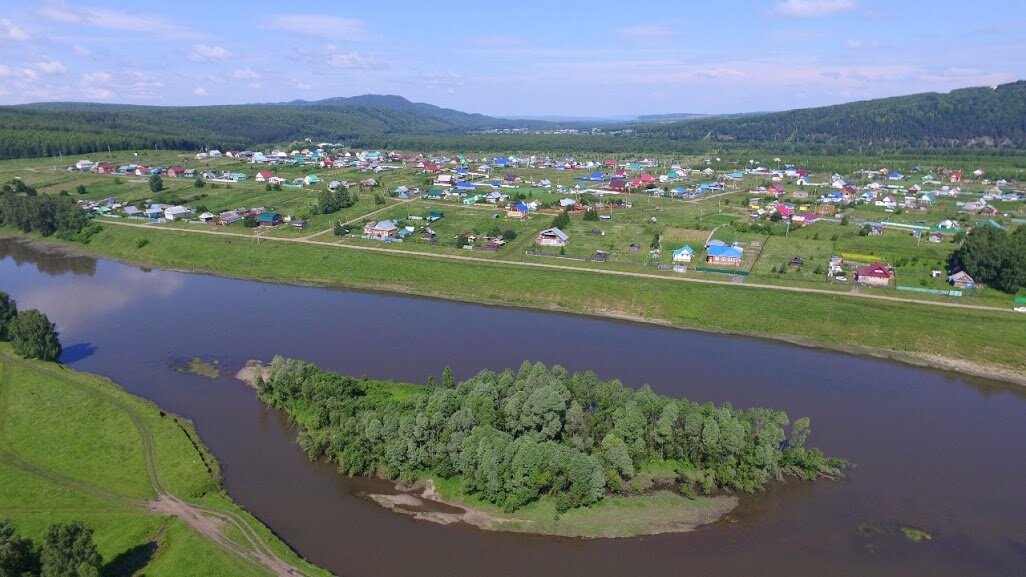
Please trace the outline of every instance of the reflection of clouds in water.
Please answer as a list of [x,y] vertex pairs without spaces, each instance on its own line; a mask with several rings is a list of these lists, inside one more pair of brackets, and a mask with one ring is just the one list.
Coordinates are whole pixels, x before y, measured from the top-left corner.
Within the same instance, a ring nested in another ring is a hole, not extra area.
[[[130,307],[148,299],[166,297],[180,290],[185,285],[185,277],[181,274],[162,271],[141,274],[139,270],[132,268],[122,268],[113,273],[102,275],[78,282],[63,282],[37,288],[18,299],[19,309],[37,308],[43,312],[64,331],[81,329],[86,323],[123,308]],[[163,312],[158,309],[153,313],[159,316]]]

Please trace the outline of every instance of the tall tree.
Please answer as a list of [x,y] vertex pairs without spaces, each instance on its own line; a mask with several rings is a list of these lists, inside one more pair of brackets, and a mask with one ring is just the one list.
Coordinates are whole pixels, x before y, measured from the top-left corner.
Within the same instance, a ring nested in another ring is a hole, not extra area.
[[50,322],[46,315],[34,309],[19,312],[12,326],[11,335],[11,340],[14,351],[25,358],[34,358],[46,361],[58,361],[62,351],[62,346],[59,339],[59,334],[54,324]]
[[38,574],[39,559],[31,541],[27,538],[22,537],[17,534],[10,520],[0,520],[0,577],[27,577]]
[[16,303],[7,293],[0,291],[0,341],[10,341],[10,334],[14,321],[17,316],[17,308]]
[[152,192],[157,193],[163,191],[163,182],[160,176],[154,173],[149,179],[149,187]]
[[47,530],[41,555],[42,567],[41,577],[99,577],[102,559],[93,541],[93,531],[79,522],[56,524]]

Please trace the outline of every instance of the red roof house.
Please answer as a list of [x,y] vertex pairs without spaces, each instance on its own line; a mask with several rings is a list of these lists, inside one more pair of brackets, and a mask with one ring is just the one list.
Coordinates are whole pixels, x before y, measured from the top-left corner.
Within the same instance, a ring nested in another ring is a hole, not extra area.
[[885,286],[889,285],[894,276],[893,270],[884,263],[877,262],[864,267],[860,267],[856,269],[856,280],[861,284],[872,286]]

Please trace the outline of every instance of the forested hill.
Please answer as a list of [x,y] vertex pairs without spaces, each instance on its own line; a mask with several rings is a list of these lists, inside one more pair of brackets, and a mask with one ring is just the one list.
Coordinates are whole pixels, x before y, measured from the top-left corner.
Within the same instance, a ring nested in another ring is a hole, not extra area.
[[370,135],[459,133],[486,129],[546,125],[542,122],[499,119],[416,103],[394,96],[365,95],[312,102],[299,101],[287,103],[181,107],[165,107],[80,103],[42,103],[0,107],[0,159],[64,154],[72,155],[110,149],[154,148],[196,150],[206,147],[228,149],[270,145],[307,138],[333,142]]
[[686,141],[705,140],[749,143],[772,142],[790,142],[812,144],[872,145],[931,147],[1026,147],[1026,80],[994,87],[958,89],[946,94],[928,93],[858,102],[832,106],[753,115],[696,119],[656,126],[642,126],[636,131],[646,136]]

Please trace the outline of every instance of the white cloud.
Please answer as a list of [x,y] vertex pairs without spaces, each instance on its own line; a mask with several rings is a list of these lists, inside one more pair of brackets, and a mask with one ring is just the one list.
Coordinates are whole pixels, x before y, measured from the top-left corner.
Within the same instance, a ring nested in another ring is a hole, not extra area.
[[856,0],[785,0],[776,4],[775,12],[780,15],[798,18],[813,18],[851,11],[857,8]]
[[93,53],[88,49],[80,45],[75,45],[72,49],[75,54],[81,57],[90,57]]
[[351,41],[365,40],[368,36],[365,22],[361,20],[316,14],[280,14],[269,18],[268,27],[286,30],[304,35],[343,39]]
[[324,55],[322,61],[326,66],[337,69],[368,69],[380,67],[378,63],[374,58],[353,52],[332,52]]
[[192,45],[192,52],[188,55],[189,60],[196,62],[205,62],[225,60],[231,56],[231,52],[224,48],[219,46],[212,46],[201,44]]
[[42,60],[36,63],[36,67],[45,74],[61,74],[67,72],[67,68],[59,61],[55,60]]
[[110,90],[105,88],[91,87],[87,87],[83,89],[83,93],[90,98],[101,100],[106,100],[112,98],[115,94]]
[[0,39],[6,40],[19,41],[27,40],[31,37],[26,31],[8,19],[0,19]]
[[205,88],[201,87],[197,87],[193,90],[193,94],[198,96],[202,96],[207,95],[207,91]]
[[118,10],[75,5],[60,0],[48,1],[40,8],[35,11],[38,16],[48,21],[66,24],[74,24],[104,29],[138,33],[145,32],[172,38],[196,38],[204,36],[191,29],[160,16],[139,12],[134,9]]
[[82,78],[84,83],[89,84],[102,84],[110,82],[112,78],[111,73],[100,71],[91,73],[84,74]]
[[246,68],[242,69],[238,69],[233,72],[233,77],[237,79],[244,80],[255,80],[261,78],[261,75],[250,68]]

